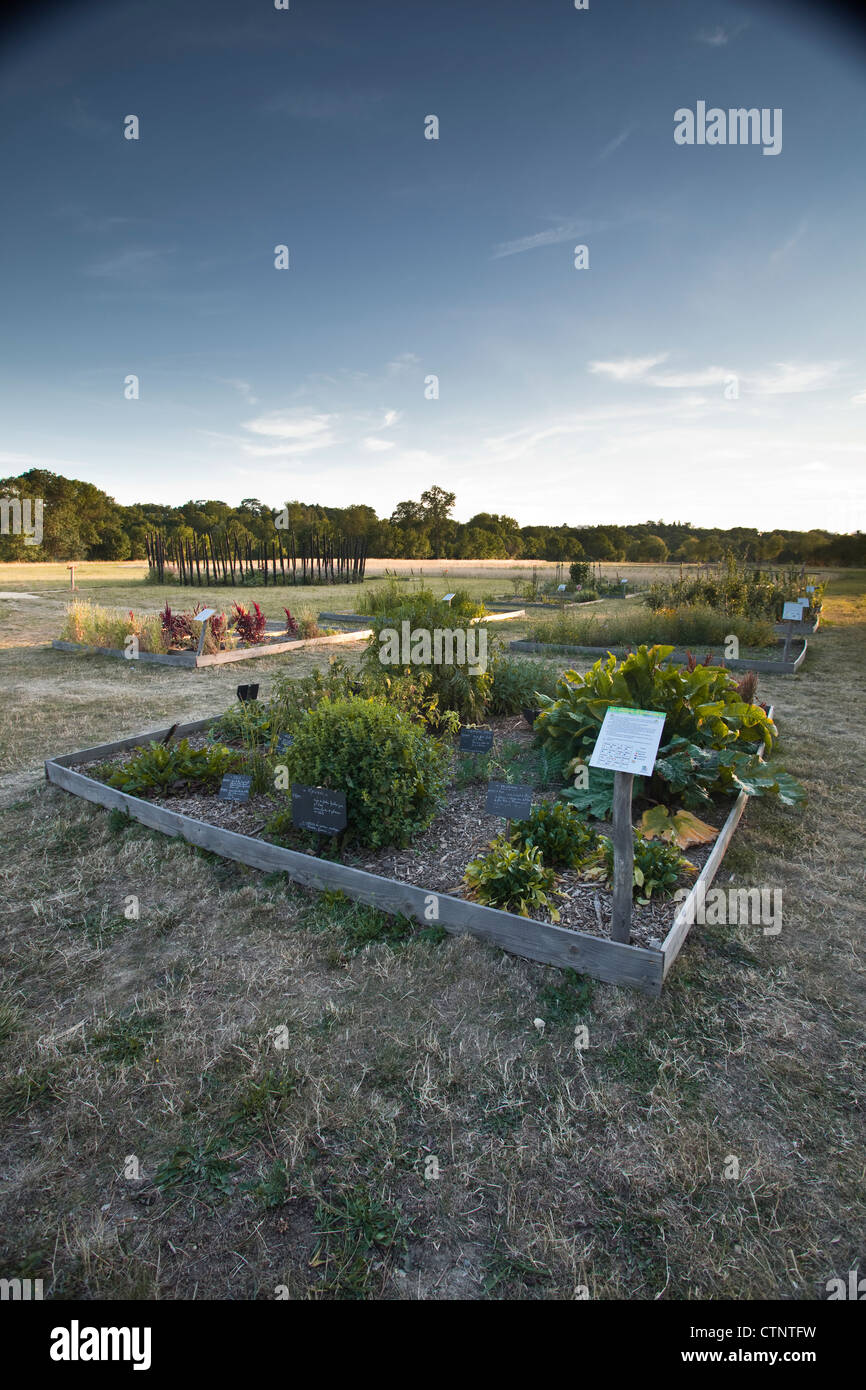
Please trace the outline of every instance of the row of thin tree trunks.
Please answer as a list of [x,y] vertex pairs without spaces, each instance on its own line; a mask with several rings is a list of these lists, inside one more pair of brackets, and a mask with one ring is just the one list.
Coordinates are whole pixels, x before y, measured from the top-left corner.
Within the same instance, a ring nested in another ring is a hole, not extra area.
[[146,535],[145,542],[151,574],[161,583],[170,582],[186,586],[225,584],[234,586],[249,583],[293,585],[356,583],[363,581],[366,561],[366,542],[361,539],[335,539],[314,534],[297,544],[293,531],[288,533],[285,544],[283,540],[254,544],[248,539],[242,542],[236,536],[217,533],[200,534],[192,541],[167,538],[156,532]]

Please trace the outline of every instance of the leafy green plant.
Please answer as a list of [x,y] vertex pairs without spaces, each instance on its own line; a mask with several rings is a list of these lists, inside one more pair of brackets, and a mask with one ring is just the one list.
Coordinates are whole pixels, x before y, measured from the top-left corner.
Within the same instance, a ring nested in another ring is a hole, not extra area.
[[578,809],[603,818],[610,811],[613,777],[586,766],[608,708],[614,707],[647,709],[665,713],[664,743],[659,749],[652,779],[635,781],[635,793],[668,804],[679,798],[690,808],[704,803],[713,795],[745,790],[751,795],[777,795],[790,805],[804,796],[796,781],[770,763],[762,763],[759,754],[771,754],[777,740],[777,728],[761,706],[743,701],[734,678],[722,668],[697,666],[693,669],[665,664],[671,647],[642,647],[619,663],[614,656],[595,663],[584,675],[568,670],[558,683],[556,700],[544,698],[535,729],[543,744],[559,757],[564,776],[588,770],[588,786],[566,788],[561,795]]
[[550,897],[554,882],[554,870],[544,865],[540,850],[536,847],[513,846],[501,836],[491,842],[487,853],[471,861],[465,870],[464,879],[468,889],[467,897],[486,905],[517,913],[527,917],[533,912],[548,910],[553,921],[559,921],[559,914]]
[[599,834],[569,806],[562,802],[541,802],[533,807],[528,819],[512,824],[512,842],[525,848],[537,847],[546,865],[574,867],[583,862],[597,850]]
[[824,584],[811,576],[803,577],[795,566],[783,571],[751,569],[728,552],[721,573],[714,575],[684,577],[672,582],[656,582],[647,590],[647,602],[652,609],[672,608],[682,605],[702,605],[731,617],[736,615],[775,622],[780,619],[784,602],[805,594],[806,584],[814,586],[812,598],[812,612],[820,612]]
[[224,774],[236,768],[239,761],[238,754],[219,744],[193,750],[186,738],[179,742],[167,745],[153,742],[146,748],[140,748],[131,759],[120,767],[111,769],[103,764],[104,780],[110,786],[136,796],[161,795],[178,795],[201,790],[211,790],[220,783]]
[[[646,903],[655,895],[661,897],[673,894],[682,875],[687,872],[696,872],[695,866],[686,859],[676,845],[660,840],[647,841],[640,833],[634,836],[634,858],[633,891],[639,902]],[[614,854],[612,841],[603,835],[600,840],[608,882],[612,882],[614,870]]]
[[[464,722],[473,722],[481,718],[488,704],[493,681],[489,664],[471,660],[471,654],[481,654],[480,634],[470,617],[436,599],[429,591],[423,590],[412,595],[386,615],[378,614],[371,618],[373,636],[362,658],[364,670],[375,679],[384,664],[388,665],[392,673],[401,670],[415,679],[423,671],[430,677],[428,692],[436,697],[438,710],[454,710]],[[397,633],[401,664],[383,663],[381,659],[391,633]],[[408,651],[404,653],[401,636],[405,622],[411,634],[423,634],[417,649],[413,640]],[[446,646],[443,638],[441,658],[437,660],[434,647],[434,633],[453,633]],[[492,641],[487,635],[488,649]]]
[[289,768],[290,782],[345,791],[347,801],[347,837],[367,846],[404,845],[429,825],[445,797],[448,756],[444,746],[383,699],[354,696],[334,700],[326,699],[305,714],[296,727],[293,744],[283,756]]
[[225,1137],[212,1139],[203,1144],[192,1143],[179,1146],[158,1169],[153,1180],[156,1187],[166,1189],[188,1186],[198,1190],[208,1188],[217,1194],[228,1195],[233,1191],[232,1175],[237,1166],[232,1160],[222,1157],[228,1141]]
[[539,692],[551,697],[555,691],[557,675],[552,667],[530,658],[512,658],[497,651],[490,665],[492,681],[489,697],[488,709],[491,714],[517,715],[525,708],[534,708],[538,706],[537,696]]

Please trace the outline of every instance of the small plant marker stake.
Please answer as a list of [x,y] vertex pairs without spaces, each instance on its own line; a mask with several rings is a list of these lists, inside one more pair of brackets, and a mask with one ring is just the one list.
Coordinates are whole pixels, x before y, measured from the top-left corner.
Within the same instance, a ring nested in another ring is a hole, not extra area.
[[628,944],[630,940],[634,863],[634,847],[632,823],[632,806],[633,774],[615,771],[614,779],[612,822],[613,826],[612,840],[614,855],[613,897],[611,927],[611,940]]
[[70,589],[74,591],[75,587],[75,565],[76,564],[72,563],[67,566],[70,572]]

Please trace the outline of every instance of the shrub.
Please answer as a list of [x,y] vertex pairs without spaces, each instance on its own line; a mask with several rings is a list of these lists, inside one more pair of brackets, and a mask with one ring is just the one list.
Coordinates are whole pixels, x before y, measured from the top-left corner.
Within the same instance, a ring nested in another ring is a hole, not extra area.
[[541,802],[533,808],[528,819],[512,823],[512,842],[527,848],[537,848],[546,864],[553,866],[576,867],[596,852],[599,838],[597,832],[582,819],[573,808],[562,802]]
[[572,585],[576,588],[587,584],[590,576],[590,562],[578,560],[571,563],[569,569],[570,580]]
[[813,611],[820,612],[824,585],[813,577],[803,578],[795,566],[783,571],[765,571],[749,568],[728,553],[722,573],[712,576],[690,576],[668,583],[660,582],[652,584],[647,593],[647,603],[654,609],[679,606],[683,604],[707,606],[730,617],[736,615],[762,619],[772,622],[780,620],[783,603],[805,593],[805,586],[810,583],[816,587],[811,601]]
[[362,657],[364,668],[374,678],[384,668],[379,656],[384,648],[379,639],[383,629],[393,629],[400,638],[403,623],[408,623],[410,632],[428,633],[431,652],[435,630],[450,630],[454,635],[451,656],[458,657],[462,647],[464,659],[450,662],[413,658],[410,650],[408,664],[400,666],[389,665],[387,669],[393,675],[398,669],[415,678],[422,672],[430,673],[429,692],[435,696],[439,710],[454,710],[466,724],[478,721],[484,714],[492,685],[492,676],[489,665],[481,672],[469,658],[470,652],[481,652],[480,635],[472,625],[470,618],[455,612],[427,591],[422,591],[386,616],[372,617],[373,636]]
[[353,696],[331,700],[326,698],[303,716],[296,728],[293,744],[284,756],[292,782],[345,791],[347,800],[347,835],[372,849],[387,845],[403,846],[429,825],[444,799],[449,756],[443,746],[412,722],[410,718],[381,699]]
[[150,743],[148,747],[139,749],[130,760],[119,768],[102,767],[103,780],[110,786],[136,796],[159,795],[177,795],[202,790],[211,790],[220,783],[224,774],[235,769],[239,762],[238,755],[222,745],[210,745],[201,749],[192,749],[186,738],[175,744]]
[[265,634],[267,621],[258,604],[254,601],[252,607],[254,611],[250,612],[242,604],[233,603],[234,629],[239,639],[251,645],[255,645],[261,642]]
[[743,646],[755,648],[772,647],[777,641],[771,622],[763,618],[730,617],[707,606],[664,607],[653,611],[640,605],[629,605],[626,611],[599,617],[564,611],[535,623],[529,633],[530,640],[565,645],[608,647],[635,647],[643,643],[668,643],[679,647],[723,644],[727,636],[733,631]]
[[[746,790],[751,795],[775,794],[790,805],[803,798],[802,788],[784,772],[759,760],[759,751],[771,754],[777,738],[776,727],[761,706],[742,701],[734,678],[723,668],[697,666],[694,670],[662,664],[671,653],[671,647],[642,647],[619,663],[614,656],[596,662],[584,675],[568,670],[557,684],[557,699],[541,698],[542,710],[534,726],[543,744],[559,757],[563,775],[586,763],[597,740],[606,711],[613,706],[653,710],[665,713],[665,725],[653,775],[646,790],[652,800],[668,803],[678,796],[690,807],[708,802],[713,794]],[[569,788],[561,794],[573,804],[599,818],[609,813],[614,775],[590,768],[587,788]],[[636,778],[636,793],[644,792],[643,779]]]
[[163,634],[167,647],[182,645],[190,640],[193,634],[193,628],[189,614],[178,614],[173,612],[167,601],[160,615]]
[[286,626],[286,632],[291,636],[296,636],[298,633],[298,623],[292,615],[289,609],[285,606],[284,611],[287,619]]
[[499,836],[490,845],[488,853],[471,861],[465,871],[464,880],[467,885],[467,897],[485,905],[515,912],[527,918],[531,910],[538,911],[548,910],[553,921],[559,920],[559,913],[548,897],[554,885],[554,870],[545,866],[539,848],[515,847]]
[[[695,867],[682,854],[676,845],[662,840],[646,840],[640,833],[634,836],[634,859],[633,894],[642,902],[647,903],[655,893],[657,897],[668,896],[674,892],[683,872],[695,872]],[[608,881],[612,883],[614,868],[614,855],[612,843],[608,837],[600,837]]]
[[537,694],[542,693],[552,697],[556,686],[557,674],[552,668],[529,658],[511,658],[497,651],[490,665],[492,679],[488,707],[490,714],[516,714],[527,708],[534,708],[538,706]]

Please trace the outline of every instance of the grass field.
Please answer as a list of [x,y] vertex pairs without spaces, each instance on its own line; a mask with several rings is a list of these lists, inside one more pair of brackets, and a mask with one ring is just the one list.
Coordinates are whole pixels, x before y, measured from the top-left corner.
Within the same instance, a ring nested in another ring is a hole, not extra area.
[[[203,854],[43,785],[43,756],[226,707],[240,678],[268,679],[281,659],[194,672],[63,655],[48,648],[66,600],[64,567],[0,567],[0,756],[3,772],[2,993],[0,997],[0,1269],[45,1280],[46,1297],[271,1299],[280,1284],[298,1299],[573,1299],[581,1288],[600,1299],[820,1299],[827,1280],[856,1266],[864,1248],[863,1085],[864,720],[866,573],[850,573],[833,583],[802,675],[761,678],[761,695],[777,707],[783,761],[811,795],[803,814],[759,802],[750,806],[724,863],[722,884],[781,887],[784,930],[773,938],[752,927],[695,927],[659,1001],[529,964],[471,940],[404,933],[394,920]],[[166,594],[141,585],[127,566],[80,571],[84,595],[108,604],[187,603],[191,590]],[[344,587],[297,593],[314,611],[350,600]],[[272,617],[293,592],[254,591]],[[328,653],[290,658],[298,673]],[[575,1027],[586,1026],[588,1047],[575,1050]],[[478,593],[494,586],[488,573],[471,581]],[[229,591],[194,594],[227,603]]]

